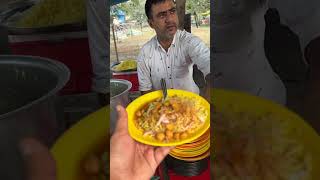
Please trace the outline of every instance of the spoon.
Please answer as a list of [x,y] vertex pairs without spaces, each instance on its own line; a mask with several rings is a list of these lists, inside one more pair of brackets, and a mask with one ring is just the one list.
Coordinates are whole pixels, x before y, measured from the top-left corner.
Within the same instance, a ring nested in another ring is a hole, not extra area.
[[163,98],[162,101],[164,102],[167,98],[167,91],[166,82],[164,78],[162,78],[161,81],[161,85],[163,94]]

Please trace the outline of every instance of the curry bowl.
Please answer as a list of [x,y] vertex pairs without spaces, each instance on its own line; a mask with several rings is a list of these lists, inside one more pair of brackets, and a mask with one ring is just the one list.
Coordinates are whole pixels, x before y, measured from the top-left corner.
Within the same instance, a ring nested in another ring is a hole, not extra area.
[[[196,127],[197,128],[193,133],[189,133],[185,138],[181,139],[177,139],[170,141],[160,141],[151,136],[145,135],[145,133],[142,129],[138,127],[137,122],[137,112],[143,108],[149,105],[159,99],[159,106],[162,106],[161,101],[163,95],[161,90],[152,92],[141,96],[130,103],[126,109],[128,113],[128,128],[130,136],[137,141],[144,144],[155,146],[176,146],[191,142],[195,140],[201,136],[209,129],[210,125],[210,105],[205,99],[198,95],[194,93],[182,90],[170,89],[166,92],[168,92],[168,100],[176,98],[183,98],[191,101],[195,103],[193,107],[196,109],[202,109],[203,114],[205,114],[203,119],[202,124]],[[151,113],[146,110],[145,114]],[[160,120],[156,123],[158,124]]]
[[[105,153],[108,157],[109,147],[109,125],[108,121],[109,113],[109,107],[105,107],[82,119],[68,130],[59,138],[51,149],[51,151],[56,162],[57,172],[57,180],[86,180],[95,179],[98,177],[85,173],[84,166],[84,162],[88,156],[95,154],[102,158],[102,154]],[[109,165],[109,162],[104,162],[104,165]],[[110,169],[106,168],[102,171],[107,171]],[[101,177],[102,179],[105,177]]]

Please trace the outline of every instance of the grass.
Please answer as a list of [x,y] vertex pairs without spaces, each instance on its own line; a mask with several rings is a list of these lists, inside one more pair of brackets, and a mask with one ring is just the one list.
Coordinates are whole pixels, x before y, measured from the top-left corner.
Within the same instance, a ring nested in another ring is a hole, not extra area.
[[[117,41],[117,46],[119,58],[119,60],[131,59],[135,59],[137,58],[141,48],[144,44],[152,38],[155,34],[154,30],[149,27],[145,27],[142,31],[142,35],[128,36],[128,38],[123,39],[119,39],[119,41]],[[192,33],[202,39],[209,48],[210,44],[210,27],[208,26],[202,26],[198,28],[192,26]],[[113,38],[110,38],[110,58],[111,62],[116,62],[116,56],[114,43]],[[111,33],[109,37],[113,37]]]

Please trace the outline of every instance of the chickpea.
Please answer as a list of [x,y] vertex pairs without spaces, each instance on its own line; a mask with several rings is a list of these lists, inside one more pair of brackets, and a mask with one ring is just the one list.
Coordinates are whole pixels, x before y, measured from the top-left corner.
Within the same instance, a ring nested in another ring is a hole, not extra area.
[[95,155],[91,155],[85,160],[84,165],[84,169],[87,174],[95,175],[99,174],[101,168],[100,165],[100,159]]
[[187,130],[188,135],[189,134],[192,134],[194,130],[190,128],[190,129]]
[[187,138],[188,135],[187,132],[182,132],[180,135],[181,139],[183,139]]
[[141,117],[142,115],[141,111],[137,111],[136,114],[137,117]]
[[168,140],[172,139],[173,135],[173,132],[169,130],[166,131],[166,136]]
[[169,102],[171,105],[175,103],[175,100],[173,99],[169,99]]
[[197,122],[198,119],[196,115],[193,114],[192,116],[192,120],[196,122]]
[[179,111],[180,109],[180,108],[179,104],[175,103],[173,104],[172,105],[172,106],[175,111]]
[[156,134],[156,139],[160,141],[163,141],[165,137],[165,134],[161,132],[160,132]]
[[169,123],[166,125],[166,129],[172,131],[174,127],[175,126],[171,123]]
[[190,114],[191,110],[189,106],[188,106],[184,109],[186,109],[186,114]]
[[176,132],[175,134],[174,132],[174,138],[175,140],[179,140],[180,138],[180,133]]

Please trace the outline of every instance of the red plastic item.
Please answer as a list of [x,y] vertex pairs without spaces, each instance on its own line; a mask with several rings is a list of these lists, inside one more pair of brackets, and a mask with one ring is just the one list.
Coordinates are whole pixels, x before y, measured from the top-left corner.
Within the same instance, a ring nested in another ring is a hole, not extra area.
[[114,72],[113,74],[113,78],[116,79],[122,79],[130,81],[132,83],[132,87],[130,91],[132,92],[135,91],[139,91],[139,87],[138,76],[137,71],[134,71],[130,72]]

